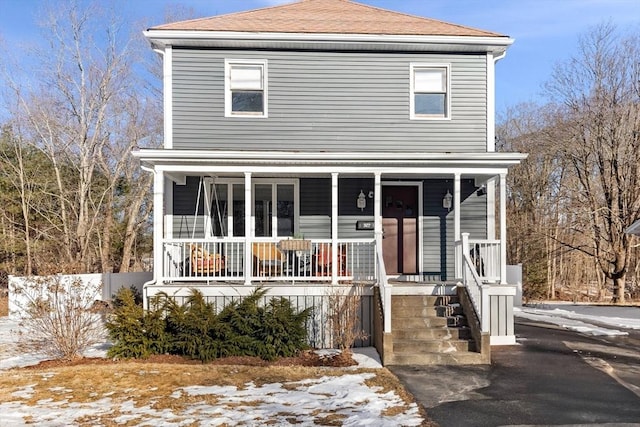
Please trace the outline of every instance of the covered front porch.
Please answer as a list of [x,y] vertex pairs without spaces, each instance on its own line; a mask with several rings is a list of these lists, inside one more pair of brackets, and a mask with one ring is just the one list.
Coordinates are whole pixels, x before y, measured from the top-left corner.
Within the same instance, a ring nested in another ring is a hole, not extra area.
[[[435,280],[457,280],[463,278],[463,233],[469,233],[467,248],[482,282],[506,283],[506,216],[504,204],[499,204],[499,222],[495,217],[497,192],[503,201],[506,196],[505,180],[508,166],[519,162],[521,155],[510,153],[433,154],[411,155],[392,153],[383,154],[203,152],[180,150],[145,150],[134,153],[154,175],[154,269],[157,283],[179,281],[205,282],[239,281],[245,284],[264,280],[337,282],[347,280],[380,281],[380,264],[385,264],[388,276],[410,275],[431,276]],[[415,189],[414,196],[389,192],[399,188]],[[410,255],[403,253],[403,247],[415,246]],[[382,255],[375,252],[378,240],[382,243]],[[397,238],[404,223],[405,240]]]
[[[385,321],[384,332],[391,332],[391,296],[394,282],[438,285],[460,283],[468,288],[479,319],[488,319],[491,308],[486,288],[506,284],[506,214],[504,204],[496,201],[506,199],[506,177],[508,167],[519,162],[523,156],[516,153],[349,153],[229,152],[177,150],[143,150],[135,153],[145,168],[154,173],[154,279],[147,289],[165,286],[200,287],[250,287],[266,283],[297,287],[319,287],[365,283],[379,288]],[[482,329],[491,329],[488,320]]]

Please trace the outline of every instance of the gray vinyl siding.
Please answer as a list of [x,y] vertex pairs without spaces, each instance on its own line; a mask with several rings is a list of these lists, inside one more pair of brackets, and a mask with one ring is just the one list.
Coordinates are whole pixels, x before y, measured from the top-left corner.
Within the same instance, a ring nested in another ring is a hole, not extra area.
[[299,232],[307,239],[331,239],[331,178],[302,178],[299,180],[300,196],[300,207]]
[[[479,152],[486,151],[486,56],[482,54],[442,54],[365,52],[223,51],[173,48],[173,147],[177,149],[343,151],[424,151]],[[224,118],[224,59],[252,59],[268,61],[268,118]],[[409,120],[410,65],[416,63],[451,64],[451,120]]]

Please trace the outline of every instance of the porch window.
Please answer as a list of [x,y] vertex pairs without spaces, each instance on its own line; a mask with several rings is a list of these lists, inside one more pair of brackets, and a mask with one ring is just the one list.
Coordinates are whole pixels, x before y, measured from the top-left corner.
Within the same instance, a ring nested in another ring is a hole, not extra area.
[[291,183],[267,183],[263,184],[255,184],[254,189],[254,201],[255,237],[290,237],[294,235],[296,214],[296,191],[295,184]]
[[411,119],[444,119],[449,118],[450,114],[449,89],[449,65],[431,65],[411,64],[411,97],[410,101],[411,115]]
[[[241,237],[245,235],[245,227],[244,185],[232,183],[216,183],[207,187],[207,195],[206,200],[209,204],[207,211],[210,224],[206,229],[210,232],[206,237]],[[234,200],[231,205],[228,200]],[[232,211],[229,210],[232,205]]]
[[267,61],[225,61],[225,117],[240,116],[267,117],[267,84],[266,86],[267,65]]

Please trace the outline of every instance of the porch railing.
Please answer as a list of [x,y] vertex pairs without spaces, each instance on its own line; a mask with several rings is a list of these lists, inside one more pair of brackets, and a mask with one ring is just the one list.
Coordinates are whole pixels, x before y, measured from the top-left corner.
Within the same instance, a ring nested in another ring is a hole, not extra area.
[[251,240],[248,247],[251,252],[251,265],[245,269],[245,258],[246,238],[234,238],[204,239],[165,239],[163,243],[164,264],[163,279],[168,281],[243,281],[247,272],[250,281],[332,281],[334,273],[337,280],[342,281],[348,280],[373,281],[376,277],[375,243],[373,239],[341,239],[334,245],[331,239],[306,240],[288,239],[270,239],[258,238]]
[[378,276],[378,285],[379,287],[384,320],[383,323],[384,333],[391,333],[391,318],[392,302],[391,295],[392,293],[391,286],[388,282],[384,261],[382,247],[382,243],[379,238],[376,242],[376,265]]
[[490,327],[490,301],[487,291],[490,285],[483,284],[479,275],[477,274],[475,264],[468,254],[464,253],[463,255],[462,278],[476,313],[477,318],[480,320],[481,332],[488,332]]
[[466,252],[470,259],[471,265],[474,269],[479,277],[482,283],[500,283],[501,277],[500,240],[474,239],[469,239],[469,233],[462,233],[461,240],[455,242],[456,277],[462,277],[464,266],[464,260],[463,256]]

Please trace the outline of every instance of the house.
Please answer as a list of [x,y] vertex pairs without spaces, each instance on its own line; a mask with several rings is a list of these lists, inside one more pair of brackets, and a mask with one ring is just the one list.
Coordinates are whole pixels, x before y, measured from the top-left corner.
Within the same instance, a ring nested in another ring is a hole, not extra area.
[[[433,363],[486,363],[490,344],[515,344],[512,307],[515,288],[506,284],[506,228],[505,201],[508,168],[526,158],[525,154],[495,152],[494,115],[495,66],[514,40],[504,35],[390,11],[347,0],[304,0],[284,5],[157,26],[144,32],[154,49],[164,57],[164,146],[160,149],[143,149],[133,153],[154,176],[154,280],[145,286],[146,299],[162,291],[181,299],[196,287],[217,304],[245,295],[257,286],[268,285],[271,295],[283,295],[300,306],[324,307],[328,293],[364,286],[360,318],[371,337],[363,345],[375,344],[385,363],[428,363],[412,353],[437,353]],[[331,346],[324,310],[319,308],[310,328],[312,346]],[[431,335],[450,337],[452,327],[468,329],[455,341],[434,343]],[[441,329],[427,337],[410,330],[426,325]],[[483,357],[444,357],[458,348]],[[425,310],[439,314],[439,321],[424,317]]]

